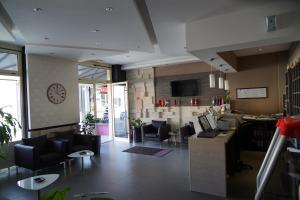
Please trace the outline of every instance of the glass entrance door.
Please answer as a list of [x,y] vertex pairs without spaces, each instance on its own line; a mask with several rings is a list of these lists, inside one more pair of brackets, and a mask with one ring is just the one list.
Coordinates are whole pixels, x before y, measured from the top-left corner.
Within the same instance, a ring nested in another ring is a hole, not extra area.
[[112,104],[113,112],[113,129],[114,135],[116,140],[127,141],[129,141],[129,134],[128,113],[128,97],[127,82],[122,82],[118,83],[113,83],[112,86],[112,100],[113,106]]
[[101,142],[104,143],[112,140],[113,138],[111,132],[109,128],[109,123],[111,123],[110,114],[110,105],[111,107],[110,98],[110,88],[108,84],[96,84],[96,115],[99,120],[99,121],[96,125],[96,131],[98,135],[101,135]]

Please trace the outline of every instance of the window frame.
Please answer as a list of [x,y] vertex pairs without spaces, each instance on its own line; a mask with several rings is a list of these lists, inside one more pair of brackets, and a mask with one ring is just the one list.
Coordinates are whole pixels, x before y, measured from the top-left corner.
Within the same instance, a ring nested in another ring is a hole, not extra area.
[[[0,70],[0,75],[11,76],[18,76],[20,81],[20,102],[21,122],[21,126],[22,126],[21,130],[22,134],[22,138],[26,137],[27,136],[26,131],[27,127],[26,124],[28,120],[28,119],[25,113],[25,109],[24,99],[26,94],[24,91],[24,73],[23,69],[24,55],[24,48],[12,45],[0,43],[0,52],[2,53],[6,53],[13,54],[17,55],[17,67],[18,71],[4,70]],[[17,141],[12,141],[12,143],[19,141],[20,140],[15,140]]]

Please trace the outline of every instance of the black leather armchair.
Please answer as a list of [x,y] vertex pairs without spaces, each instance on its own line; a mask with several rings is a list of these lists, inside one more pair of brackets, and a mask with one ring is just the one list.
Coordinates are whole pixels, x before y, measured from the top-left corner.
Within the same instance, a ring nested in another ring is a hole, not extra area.
[[170,133],[171,129],[170,125],[166,124],[166,121],[158,121],[152,120],[152,123],[147,125],[144,125],[141,127],[143,140],[162,141],[166,139],[170,138],[169,131]]
[[188,143],[188,137],[189,137],[195,134],[195,130],[192,122],[190,122],[190,123],[180,128],[181,140],[182,143]]
[[64,142],[52,139],[47,139],[46,135],[38,137],[32,138],[22,139],[23,144],[16,144],[14,148],[15,148],[15,164],[20,167],[26,168],[34,171],[54,165],[64,161],[65,155],[65,147]]
[[88,135],[86,134],[84,135],[76,133],[76,130],[68,130],[70,131],[56,132],[54,134],[56,139],[64,142],[66,146],[66,150],[67,154],[69,154],[73,152],[84,150],[88,150],[95,151],[93,148],[93,140],[96,138],[93,138],[93,135]]

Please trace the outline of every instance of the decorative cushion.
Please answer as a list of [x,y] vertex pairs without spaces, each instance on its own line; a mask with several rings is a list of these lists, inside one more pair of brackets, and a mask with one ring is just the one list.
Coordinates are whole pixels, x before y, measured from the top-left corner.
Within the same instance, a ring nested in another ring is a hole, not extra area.
[[158,129],[159,128],[161,127],[159,126],[166,125],[166,121],[160,121],[152,120],[152,126]]
[[41,136],[32,138],[23,138],[22,140],[24,145],[32,146],[38,149],[39,153],[42,154],[46,153],[47,151],[47,136],[45,135]]

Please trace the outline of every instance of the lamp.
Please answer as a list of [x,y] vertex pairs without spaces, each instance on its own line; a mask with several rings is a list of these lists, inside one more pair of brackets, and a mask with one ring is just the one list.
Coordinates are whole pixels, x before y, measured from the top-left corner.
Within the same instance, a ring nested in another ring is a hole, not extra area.
[[230,81],[226,80],[224,82],[224,88],[225,90],[229,90],[229,82]]
[[212,65],[211,68],[211,73],[209,75],[209,84],[210,88],[215,88],[215,76],[212,72]]
[[224,80],[221,73],[222,73],[220,69],[220,75],[218,79],[219,85],[219,89],[223,89],[224,87]]
[[227,78],[227,73],[225,73],[224,87],[225,90],[229,90],[229,82]]

